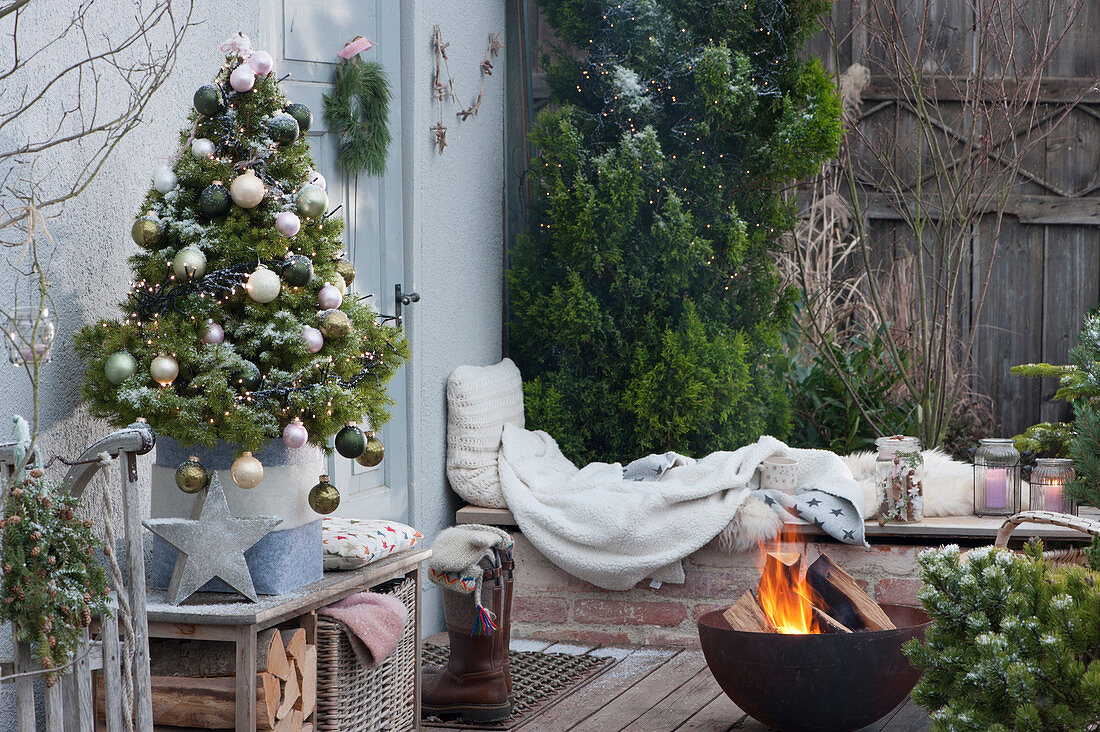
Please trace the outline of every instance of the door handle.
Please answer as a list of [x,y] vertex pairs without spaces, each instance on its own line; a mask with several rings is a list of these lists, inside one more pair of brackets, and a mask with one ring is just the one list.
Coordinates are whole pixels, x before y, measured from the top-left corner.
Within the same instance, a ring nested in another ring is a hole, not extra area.
[[395,304],[396,324],[398,328],[401,328],[403,323],[403,308],[420,301],[421,297],[418,292],[404,292],[401,283],[394,284],[395,298]]

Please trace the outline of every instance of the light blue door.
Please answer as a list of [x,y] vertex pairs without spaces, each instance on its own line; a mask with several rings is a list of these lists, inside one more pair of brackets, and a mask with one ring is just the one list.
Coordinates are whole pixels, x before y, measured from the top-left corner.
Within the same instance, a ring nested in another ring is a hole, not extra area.
[[[330,209],[342,204],[339,214],[346,223],[344,236],[347,252],[357,271],[353,289],[360,294],[370,293],[377,309],[386,314],[394,314],[394,285],[402,282],[403,262],[400,72],[399,0],[271,0],[271,52],[276,58],[278,76],[291,75],[281,84],[290,100],[308,105],[314,113],[314,123],[308,135],[317,169],[327,179]],[[381,177],[349,176],[335,164],[336,138],[324,128],[322,94],[329,92],[339,49],[359,35],[378,44],[362,58],[382,63],[394,94],[389,111],[391,141],[386,174]],[[407,419],[405,399],[405,374],[403,368],[389,384],[389,393],[397,403],[392,410],[392,421],[377,433],[386,446],[386,459],[373,469],[335,455],[329,461],[331,479],[343,496],[337,515],[408,521],[407,452]]]

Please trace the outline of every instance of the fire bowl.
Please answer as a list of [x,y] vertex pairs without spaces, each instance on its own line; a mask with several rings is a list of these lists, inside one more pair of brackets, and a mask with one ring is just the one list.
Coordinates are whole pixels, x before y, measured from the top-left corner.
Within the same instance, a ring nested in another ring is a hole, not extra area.
[[921,675],[901,652],[901,645],[912,638],[922,638],[931,621],[921,608],[890,605],[881,606],[898,628],[893,630],[807,635],[790,635],[732,630],[722,616],[722,609],[705,613],[698,622],[701,645],[709,668],[725,693],[739,708],[763,724],[783,732],[849,732],[874,723],[896,708],[912,689]]

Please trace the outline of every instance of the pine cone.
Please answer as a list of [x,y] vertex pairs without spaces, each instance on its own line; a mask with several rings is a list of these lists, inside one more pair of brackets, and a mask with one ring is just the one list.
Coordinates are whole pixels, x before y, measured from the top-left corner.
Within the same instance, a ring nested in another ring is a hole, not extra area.
[[17,514],[11,516],[8,520],[9,524],[16,525],[21,522],[21,517]]
[[12,570],[12,565],[9,563],[5,563],[3,566],[2,570],[4,574],[10,574]]
[[113,550],[109,545],[105,545],[103,548],[104,554],[107,556],[111,556],[113,552]]
[[111,590],[110,586],[104,586],[102,590],[102,594],[106,597],[106,596],[110,596],[111,592]]
[[63,515],[66,520],[72,520],[75,515],[75,511],[72,507],[68,507],[63,511]]
[[29,471],[30,476],[34,478],[40,478],[44,475],[44,471],[40,468],[35,467]]
[[85,528],[92,528],[93,524],[93,520],[85,518],[87,519],[84,519],[83,524]]
[[53,628],[53,624],[52,619],[48,618],[42,623],[42,628],[43,632],[49,633]]
[[6,605],[10,605],[14,602],[15,598],[11,596],[8,596],[4,597],[3,602]]
[[39,498],[40,505],[44,507],[49,507],[51,501],[50,500],[49,496],[45,495],[41,495]]
[[51,647],[56,646],[57,642],[55,636],[51,634],[51,635],[48,636],[48,642]]
[[51,599],[55,599],[58,595],[58,591],[55,587],[51,587],[48,592],[49,596]]
[[91,622],[92,616],[90,608],[85,607],[82,611],[81,616],[81,622],[83,626],[89,626]]
[[7,519],[0,519],[0,529],[2,529],[6,528],[7,523]]
[[90,593],[86,592],[85,592],[83,596],[83,599],[85,603],[90,604],[92,600]]
[[41,552],[41,547],[37,545],[31,548],[30,555],[32,557],[38,557]]
[[29,535],[32,541],[38,541],[42,539],[42,535],[39,531],[35,530]]
[[21,600],[25,599],[25,592],[20,586],[16,586],[13,590],[13,593],[17,599]]
[[[45,668],[53,668],[53,660],[48,656],[46,656],[41,659],[41,665]],[[53,685],[47,681],[47,682],[48,687]]]
[[22,488],[18,487],[14,487],[10,493],[11,497],[17,499],[21,498],[24,492]]
[[57,560],[55,556],[52,555],[47,558],[47,565],[52,566],[56,565]]
[[40,568],[38,572],[37,571],[37,575],[40,579],[44,579],[46,578],[48,573],[47,572],[46,568]]

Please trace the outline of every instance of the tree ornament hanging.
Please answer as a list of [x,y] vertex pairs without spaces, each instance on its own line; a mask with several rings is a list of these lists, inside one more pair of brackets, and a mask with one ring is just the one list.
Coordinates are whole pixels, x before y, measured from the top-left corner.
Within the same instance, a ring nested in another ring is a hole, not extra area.
[[223,327],[210,319],[207,323],[201,342],[208,345],[218,345],[224,342],[225,334]]
[[161,234],[161,229],[159,221],[154,218],[148,217],[144,217],[135,221],[131,230],[131,235],[135,243],[141,247],[147,249],[152,249],[156,244]]
[[211,84],[207,84],[199,87],[194,94],[193,101],[195,109],[201,114],[207,116],[212,116],[220,114],[225,110],[225,105],[220,91],[217,86]]
[[337,290],[342,298],[347,292],[347,285],[341,276],[337,275],[330,284]]
[[232,204],[232,199],[228,188],[219,181],[215,182],[203,189],[200,195],[200,212],[205,216],[211,218],[223,216],[229,212]]
[[241,208],[253,208],[261,203],[264,198],[266,191],[263,181],[251,170],[247,170],[235,178],[230,185],[230,193],[234,203]]
[[179,372],[179,367],[177,361],[169,355],[161,354],[152,360],[150,364],[150,374],[155,381],[163,386],[167,386],[173,383]]
[[283,110],[297,121],[299,128],[299,134],[304,134],[308,132],[312,125],[313,121],[313,114],[309,107],[300,103],[291,103],[285,106]]
[[336,66],[332,94],[323,95],[324,117],[329,129],[338,134],[337,164],[350,174],[366,173],[373,176],[384,175],[391,136],[388,126],[389,106],[392,95],[387,77],[380,64],[374,61],[364,62],[357,53]]
[[233,371],[232,378],[233,384],[239,388],[247,392],[252,391],[258,388],[262,382],[262,375],[259,368],[252,361],[243,360],[242,364]]
[[275,216],[275,225],[278,232],[285,237],[290,238],[294,237],[299,231],[301,227],[301,221],[296,213],[289,211],[283,211]]
[[354,267],[351,262],[343,258],[336,260],[335,265],[336,272],[341,276],[347,286],[350,286],[354,281],[356,273]]
[[268,133],[272,140],[282,145],[287,145],[293,143],[298,139],[300,132],[296,119],[292,116],[284,112],[279,112],[272,117],[268,124]]
[[106,359],[104,367],[104,373],[107,379],[114,385],[118,386],[138,370],[138,364],[135,358],[127,351],[119,351],[112,354]]
[[319,317],[319,329],[326,339],[333,339],[337,340],[345,337],[350,334],[352,327],[351,322],[347,314],[342,311],[337,309],[322,311]]
[[318,217],[326,212],[328,205],[328,196],[325,190],[315,185],[309,184],[305,184],[300,189],[297,196],[297,205],[299,213],[308,218]]
[[331,284],[325,284],[318,292],[317,300],[319,307],[326,310],[339,308],[342,302],[342,294],[338,288]]
[[373,430],[366,434],[366,440],[364,452],[356,458],[356,462],[365,467],[375,467],[381,463],[384,457],[385,448],[381,440],[378,438]]
[[178,466],[175,473],[175,483],[180,490],[188,494],[193,494],[205,489],[210,484],[210,475],[208,470],[202,465],[197,456],[190,456],[188,460]]
[[316,353],[320,351],[324,344],[324,338],[322,333],[319,329],[309,326],[304,326],[302,333],[302,338],[305,343],[310,353]]
[[207,259],[201,250],[194,246],[188,246],[180,250],[173,259],[172,268],[177,279],[183,280],[200,279],[205,273],[207,265]]
[[285,260],[281,275],[283,280],[288,284],[295,287],[301,287],[306,285],[312,280],[314,273],[313,265],[311,260],[303,255],[289,255]]
[[244,451],[231,465],[230,473],[232,481],[239,487],[243,489],[252,489],[262,481],[264,474],[263,464],[249,451]]
[[251,274],[245,284],[246,291],[251,299],[259,303],[269,303],[277,298],[281,289],[281,282],[279,276],[261,264]]
[[264,76],[271,72],[273,68],[273,58],[267,51],[261,50],[256,50],[248,59],[247,64],[256,76]]
[[316,186],[327,192],[327,180],[321,173],[315,170],[311,170],[307,173],[306,182]]
[[175,188],[178,182],[177,176],[170,166],[160,166],[154,172],[154,187],[160,194],[167,194]]
[[285,445],[291,449],[297,449],[302,447],[308,442],[308,432],[299,418],[295,417],[292,421],[285,426],[282,433],[282,438]]
[[358,457],[363,454],[366,444],[366,439],[363,431],[359,428],[355,422],[350,422],[335,435],[334,442],[334,446],[337,452],[342,456],[346,458],[353,459]]
[[215,152],[215,146],[213,142],[206,138],[197,138],[191,142],[190,151],[193,157],[200,159],[208,159],[212,158]]
[[336,510],[340,503],[340,495],[335,486],[330,483],[328,475],[320,475],[318,483],[309,491],[308,502],[312,510],[323,515],[330,514]]
[[256,78],[255,72],[246,64],[241,64],[230,73],[230,85],[237,93],[246,93],[252,90],[255,84]]

